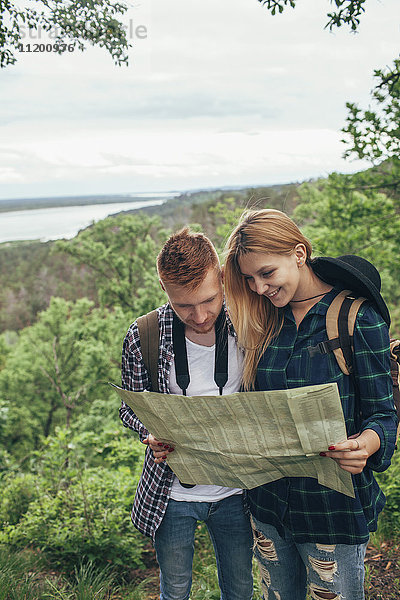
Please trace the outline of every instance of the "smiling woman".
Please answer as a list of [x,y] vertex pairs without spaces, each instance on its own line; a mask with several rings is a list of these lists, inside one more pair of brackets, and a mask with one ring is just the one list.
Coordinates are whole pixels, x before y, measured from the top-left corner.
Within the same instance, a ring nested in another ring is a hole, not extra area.
[[[342,470],[353,475],[354,498],[329,489],[309,477],[286,477],[249,490],[248,497],[255,543],[255,551],[263,581],[264,598],[277,594],[283,599],[295,598],[305,600],[307,589],[314,600],[347,598],[363,600],[364,558],[370,532],[376,530],[378,517],[384,505],[384,498],[372,471],[384,471],[390,464],[396,440],[397,420],[393,402],[388,329],[390,322],[389,312],[380,293],[380,275],[373,265],[361,257],[349,255],[338,258],[311,258],[311,244],[287,215],[277,210],[265,209],[245,213],[227,241],[225,267],[225,294],[238,340],[244,351],[244,386],[261,390],[279,390],[333,383],[338,387],[348,439],[336,439],[326,448],[322,448],[313,461],[323,461],[322,469],[329,468],[328,460],[334,460]],[[364,296],[368,301],[358,310],[352,340],[353,368],[343,373],[332,350],[342,347],[340,337],[335,340],[339,345],[327,346],[328,310],[341,293],[349,298]]]
[[[309,302],[324,295],[330,290],[331,286],[326,284],[315,276],[313,272],[308,270],[302,272],[300,268],[307,263],[307,253],[304,244],[298,243],[290,255],[282,254],[269,254],[265,252],[250,252],[238,258],[238,262],[241,272],[251,291],[267,297],[273,305],[279,308],[294,303],[302,303],[302,307],[292,309],[299,321],[305,309],[310,308]],[[311,289],[314,295],[309,296]],[[323,290],[317,293],[318,289]]]

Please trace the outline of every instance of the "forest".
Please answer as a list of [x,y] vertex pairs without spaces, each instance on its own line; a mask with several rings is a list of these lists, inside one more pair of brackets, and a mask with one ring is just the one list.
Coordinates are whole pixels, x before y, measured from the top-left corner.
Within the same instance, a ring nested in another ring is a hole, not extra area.
[[[225,240],[245,207],[276,207],[291,215],[312,241],[315,255],[359,254],[372,261],[381,272],[383,293],[392,313],[392,337],[400,336],[400,219],[400,194],[397,186],[385,186],[385,172],[393,179],[397,165],[388,161],[378,168],[350,176],[334,173],[325,179],[283,186],[189,193],[168,201],[165,205],[113,216],[90,226],[72,239],[46,243],[32,242],[0,244],[0,476],[2,493],[0,499],[0,599],[148,599],[157,597],[157,574],[152,546],[130,523],[130,510],[143,459],[143,446],[130,431],[123,429],[118,417],[119,400],[106,382],[120,383],[120,358],[123,336],[135,318],[166,301],[156,276],[155,257],[169,234],[186,224],[209,235],[222,255]],[[375,556],[387,555],[386,566],[400,539],[400,459],[396,453],[390,470],[378,476],[387,497],[387,504],[371,543]],[[201,526],[198,531],[192,599],[197,600],[220,598],[212,554],[207,533]],[[372,562],[367,567],[366,588],[371,599],[399,597],[400,575],[396,560],[387,570],[386,595],[381,597]],[[256,600],[262,598],[255,571]]]

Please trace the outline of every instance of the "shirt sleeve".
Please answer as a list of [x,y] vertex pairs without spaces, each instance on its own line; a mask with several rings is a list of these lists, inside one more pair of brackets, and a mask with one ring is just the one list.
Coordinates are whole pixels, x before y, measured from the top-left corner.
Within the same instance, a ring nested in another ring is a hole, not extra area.
[[371,305],[361,309],[358,315],[354,331],[354,349],[356,390],[355,388],[356,410],[360,410],[361,422],[360,432],[370,428],[377,433],[380,439],[380,449],[368,459],[367,464],[370,468],[376,471],[383,471],[389,467],[394,450],[396,441],[397,421],[396,409],[394,405],[392,379],[390,372],[389,334],[388,327],[381,317]]
[[[123,342],[121,374],[122,380],[122,388],[127,390],[136,391],[142,391],[150,389],[150,383],[149,376],[145,367],[141,351],[139,333],[136,320],[128,331]],[[119,415],[124,426],[138,432],[141,441],[147,437],[148,432],[143,424],[127,404],[121,401],[121,406],[119,410]]]

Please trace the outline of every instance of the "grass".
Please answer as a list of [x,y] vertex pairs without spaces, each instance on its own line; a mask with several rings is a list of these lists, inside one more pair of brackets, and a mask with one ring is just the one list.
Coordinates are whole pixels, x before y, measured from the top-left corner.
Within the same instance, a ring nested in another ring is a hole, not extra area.
[[[5,548],[0,548],[0,600],[158,600],[158,573],[154,572],[154,577],[148,577],[139,583],[132,583],[118,581],[114,570],[110,567],[100,569],[89,561],[83,561],[73,569],[72,573],[56,573],[40,558],[40,554],[32,551],[12,552]],[[219,600],[220,596],[213,548],[205,524],[200,524],[196,532],[195,551],[193,567],[193,582],[191,600]],[[381,593],[374,583],[374,565],[365,564],[366,590],[372,589],[371,595],[366,593],[366,600],[398,600],[399,595],[392,590],[399,590],[400,581],[394,580],[390,590],[386,589]],[[257,566],[254,560],[253,574],[254,578],[254,593],[253,600],[262,600],[260,580]],[[378,548],[388,539],[380,530],[371,536],[371,544]],[[397,560],[395,556],[391,556],[390,546],[387,550],[387,559]]]
[[2,547],[0,550],[0,600],[48,600],[53,597],[49,595],[51,590],[49,585],[42,575],[42,570],[43,566],[39,558],[33,553],[29,551],[14,553],[10,552],[7,548]]
[[109,600],[120,590],[116,583],[116,579],[111,567],[107,567],[101,570],[95,567],[91,561],[86,563],[82,562],[79,566],[74,568],[74,573],[71,582],[66,585],[63,589],[58,589],[58,586],[48,580],[46,581],[53,589],[53,598],[61,600]]
[[[36,553],[28,550],[20,552],[13,552],[3,546],[0,550],[0,600],[112,600],[120,590],[111,567],[99,570],[90,562],[82,562],[68,578],[65,574],[54,574]],[[143,600],[143,596],[138,596],[133,589],[131,594],[127,593],[123,596],[124,600]]]

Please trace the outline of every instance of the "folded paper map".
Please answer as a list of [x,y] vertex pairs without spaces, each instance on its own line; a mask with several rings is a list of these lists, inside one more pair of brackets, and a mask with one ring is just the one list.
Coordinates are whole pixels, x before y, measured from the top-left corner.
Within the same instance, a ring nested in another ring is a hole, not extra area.
[[329,446],[347,439],[343,413],[336,382],[284,390],[244,392],[220,396],[188,396],[150,392],[135,392],[124,390],[112,384],[122,399],[134,412],[150,433],[163,442],[174,444],[175,451],[168,455],[167,463],[183,484],[209,484],[250,489],[283,477],[314,477],[322,485],[354,498],[354,490],[350,473],[341,469],[333,459],[319,456],[320,451],[326,451]]

